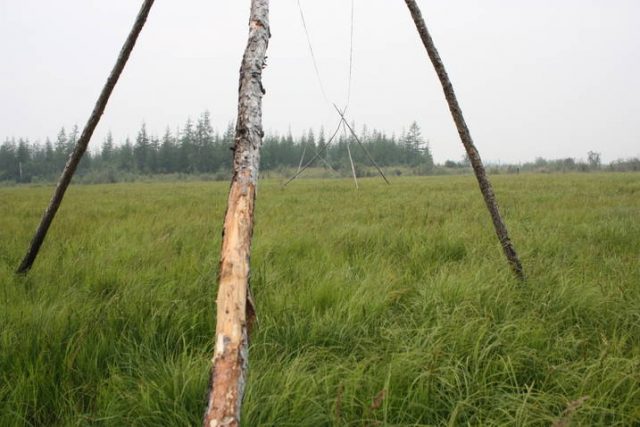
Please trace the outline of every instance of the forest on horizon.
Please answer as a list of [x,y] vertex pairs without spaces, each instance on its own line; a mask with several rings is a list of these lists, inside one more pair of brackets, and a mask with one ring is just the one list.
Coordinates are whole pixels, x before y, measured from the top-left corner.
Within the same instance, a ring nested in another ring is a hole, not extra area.
[[[217,179],[229,179],[232,162],[232,149],[235,133],[234,124],[229,124],[223,133],[215,131],[211,123],[209,112],[205,111],[195,121],[188,119],[183,126],[174,132],[168,127],[162,136],[150,134],[143,122],[134,141],[127,137],[117,142],[110,132],[98,148],[86,152],[78,167],[77,176],[83,182],[114,182],[134,179],[141,176],[176,174],[204,175]],[[358,176],[365,176],[371,173],[368,169],[371,164],[367,153],[383,168],[397,168],[391,172],[397,175],[420,175],[462,173],[470,170],[468,159],[448,160],[441,164],[435,164],[430,146],[417,123],[413,122],[399,137],[363,126],[357,140],[345,130],[340,130],[333,141],[329,141],[332,135],[321,128],[318,132],[311,129],[301,135],[293,136],[290,131],[287,135],[265,134],[261,152],[261,172],[285,171],[302,167],[315,158],[308,166],[332,169],[342,175],[350,174],[349,150]],[[53,181],[58,177],[79,137],[79,128],[75,126],[68,131],[63,126],[53,141],[48,137],[44,143],[32,142],[25,138],[7,139],[0,145],[0,181],[21,183]],[[589,151],[586,160],[567,158],[550,160],[539,158],[532,162],[517,164],[487,165],[491,173],[594,171],[598,170],[619,171],[640,171],[640,158],[621,159],[603,166],[599,153]],[[361,142],[366,151],[359,147]]]

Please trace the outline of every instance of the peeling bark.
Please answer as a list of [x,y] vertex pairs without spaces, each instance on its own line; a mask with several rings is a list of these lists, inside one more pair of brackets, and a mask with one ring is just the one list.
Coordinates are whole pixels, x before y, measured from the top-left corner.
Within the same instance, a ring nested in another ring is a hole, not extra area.
[[461,140],[468,155],[486,205],[489,211],[498,238],[501,244],[504,253],[513,271],[519,279],[524,280],[524,270],[508,234],[507,227],[500,214],[495,195],[488,179],[479,153],[474,144],[469,130],[456,97],[454,90],[442,61],[427,28],[419,7],[414,0],[405,0],[414,22],[443,88],[444,94]]
[[90,117],[87,122],[64,168],[53,195],[30,244],[29,248],[16,272],[20,274],[27,273],[33,265],[51,224],[80,161],[86,150],[92,135],[105,109],[111,94],[123,70],[147,19],[154,0],[145,0],[138,14],[135,22],[122,48],[115,64],[101,92]]
[[269,0],[252,0],[249,37],[240,71],[239,103],[234,150],[234,169],[225,216],[221,254],[217,303],[216,339],[207,408],[204,417],[204,427],[239,426],[241,406],[246,380],[248,356],[248,329],[255,318],[255,312],[249,289],[250,258],[256,190],[263,133],[262,124],[262,97],[265,93],[261,81],[270,34],[268,16]]

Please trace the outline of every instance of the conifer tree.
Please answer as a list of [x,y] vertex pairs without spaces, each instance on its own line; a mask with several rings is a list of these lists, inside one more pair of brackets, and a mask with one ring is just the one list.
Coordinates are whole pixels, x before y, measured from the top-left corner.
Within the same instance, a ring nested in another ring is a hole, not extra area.
[[150,141],[146,129],[146,125],[147,124],[143,123],[139,132],[136,139],[136,143],[134,147],[134,154],[136,170],[141,173],[149,173],[148,160],[150,148]]
[[101,150],[101,158],[102,162],[108,164],[113,160],[114,149],[114,145],[113,138],[111,131],[109,131],[102,145]]

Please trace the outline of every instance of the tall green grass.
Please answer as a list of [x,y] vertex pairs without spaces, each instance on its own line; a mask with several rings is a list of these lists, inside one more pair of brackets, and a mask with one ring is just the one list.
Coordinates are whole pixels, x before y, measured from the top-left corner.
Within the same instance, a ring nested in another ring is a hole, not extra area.
[[[244,426],[521,425],[631,425],[640,424],[640,175],[626,174],[500,176],[493,178],[501,207],[528,274],[528,282],[522,285],[510,274],[473,177],[394,178],[390,187],[374,179],[362,181],[358,192],[349,180],[297,180],[284,190],[274,181],[260,182],[252,264],[252,286],[260,320],[251,339],[249,380],[243,412]],[[0,426],[70,425],[198,425],[203,414],[213,340],[216,278],[221,229],[228,184],[211,182],[125,184],[71,187],[32,272],[24,278],[13,275],[52,189],[45,187],[0,188]]]

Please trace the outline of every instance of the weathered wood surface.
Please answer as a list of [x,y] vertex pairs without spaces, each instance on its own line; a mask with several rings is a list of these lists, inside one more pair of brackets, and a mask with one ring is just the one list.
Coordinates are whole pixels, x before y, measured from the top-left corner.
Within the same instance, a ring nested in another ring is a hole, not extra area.
[[241,407],[247,373],[248,353],[248,329],[255,316],[255,312],[249,291],[250,258],[256,190],[259,169],[260,149],[264,135],[262,125],[262,98],[264,91],[261,81],[270,34],[269,27],[269,0],[252,0],[251,7],[249,36],[240,71],[239,103],[234,150],[234,169],[224,223],[218,286],[216,337],[207,407],[204,417],[204,427],[239,426]]
[[497,235],[509,264],[516,275],[522,281],[525,277],[524,270],[509,236],[506,225],[501,216],[493,189],[488,179],[478,151],[475,146],[453,88],[443,63],[429,33],[419,8],[415,0],[405,0],[420,36],[438,76],[460,137],[471,163],[486,205],[488,209]]
[[346,128],[343,121],[343,130],[344,136],[348,138],[345,138],[348,155],[349,160],[351,166],[352,174],[356,188],[357,189],[359,189],[357,178],[357,176],[355,168],[350,149],[350,145],[348,137],[347,137]]
[[123,70],[149,15],[154,0],[145,0],[141,7],[134,24],[120,52],[116,62],[102,90],[91,114],[74,148],[67,161],[52,197],[31,242],[28,250],[16,272],[22,274],[28,272],[34,263],[45,237],[80,161],[86,150],[92,135],[105,109],[111,94]]

